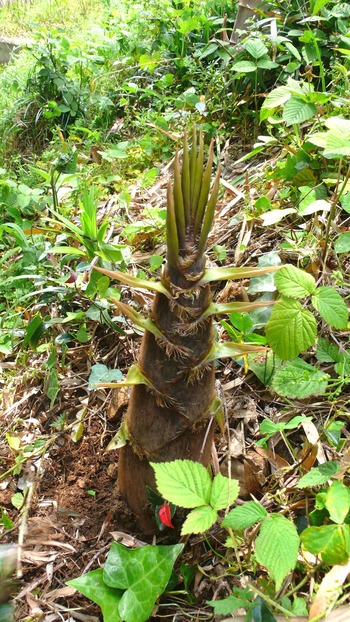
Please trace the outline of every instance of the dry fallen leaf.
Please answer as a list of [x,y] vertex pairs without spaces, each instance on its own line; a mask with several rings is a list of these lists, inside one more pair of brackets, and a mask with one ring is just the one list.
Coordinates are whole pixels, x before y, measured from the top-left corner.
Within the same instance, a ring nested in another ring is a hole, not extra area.
[[[310,609],[309,616],[309,620],[311,620],[317,616],[327,611],[332,605],[341,593],[342,586],[350,572],[350,559],[346,564],[333,566],[329,572],[324,577],[321,583],[315,599]],[[350,612],[348,609],[348,617],[344,618],[344,622],[350,619]]]

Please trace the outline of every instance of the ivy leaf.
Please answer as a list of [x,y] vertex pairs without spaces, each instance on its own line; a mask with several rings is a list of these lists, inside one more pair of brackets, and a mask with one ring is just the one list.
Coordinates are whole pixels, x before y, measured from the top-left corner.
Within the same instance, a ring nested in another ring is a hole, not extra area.
[[338,462],[334,461],[330,461],[323,464],[321,464],[311,470],[303,476],[300,479],[296,487],[299,488],[303,488],[317,486],[324,484],[340,470],[340,466]]
[[315,341],[317,334],[317,325],[314,316],[297,301],[291,298],[282,298],[280,302],[273,308],[270,318],[266,326],[266,336],[269,344],[280,359],[291,359],[296,357],[301,352],[308,349]]
[[303,545],[307,550],[315,555],[321,553],[322,560],[327,564],[342,564],[347,562],[350,554],[350,525],[338,525],[330,524],[318,527],[313,526],[305,529],[301,535],[301,541]]
[[122,620],[126,622],[145,622],[149,619],[156,600],[163,593],[170,578],[175,561],[183,548],[183,544],[164,546],[153,546],[149,545],[132,550],[125,547],[117,542],[113,542],[103,570],[103,580],[109,587],[124,591],[118,605],[118,611]]
[[182,527],[181,535],[184,535],[194,533],[200,533],[204,532],[210,528],[216,521],[218,516],[217,511],[208,505],[204,505],[196,508],[189,513]]
[[312,298],[312,303],[318,311],[323,319],[331,326],[340,330],[347,327],[348,317],[348,309],[343,299],[337,291],[330,287],[325,286],[317,288]]
[[288,265],[280,270],[275,276],[275,284],[279,292],[284,296],[291,298],[304,298],[315,292],[316,284],[314,277],[304,271],[299,269],[292,265]]
[[90,375],[88,381],[88,390],[95,390],[99,387],[95,386],[100,383],[104,383],[116,381],[120,381],[122,378],[122,373],[119,369],[114,369],[110,370],[103,364],[98,363],[91,367]]
[[230,511],[222,522],[222,527],[229,528],[236,530],[240,530],[248,528],[254,524],[264,519],[267,515],[265,508],[260,503],[253,501],[249,501],[240,506],[239,506]]
[[297,561],[299,545],[299,537],[296,528],[292,522],[280,514],[269,514],[262,522],[261,528],[255,544],[255,553],[257,561],[262,565],[266,567],[272,579],[275,581],[277,590],[279,589],[288,572],[294,569]]
[[283,119],[288,126],[301,123],[309,119],[315,115],[317,111],[315,104],[306,102],[301,97],[292,96],[285,104],[283,111]]
[[123,595],[122,590],[117,590],[105,584],[103,580],[103,569],[101,568],[90,572],[75,579],[66,582],[68,585],[73,587],[85,596],[100,606],[102,611],[104,622],[120,622],[122,619],[118,611],[119,604]]
[[239,484],[237,480],[231,480],[219,473],[214,477],[212,484],[210,496],[210,504],[212,508],[218,511],[225,508],[230,506],[235,501],[238,496],[239,490]]
[[272,380],[272,388],[280,395],[295,398],[303,399],[312,395],[321,395],[325,393],[330,376],[307,363],[302,359],[296,358],[281,365],[276,371]]
[[174,504],[184,508],[194,508],[209,504],[211,488],[211,479],[207,470],[202,464],[188,460],[174,460],[176,461],[161,463],[150,463],[155,473],[157,486],[158,490],[163,497]]

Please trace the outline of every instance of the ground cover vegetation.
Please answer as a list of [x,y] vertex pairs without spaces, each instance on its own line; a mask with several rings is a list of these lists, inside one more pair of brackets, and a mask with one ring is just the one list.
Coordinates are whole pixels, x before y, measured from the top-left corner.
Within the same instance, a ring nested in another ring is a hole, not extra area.
[[333,620],[349,619],[347,585],[350,567],[349,410],[350,132],[349,105],[350,9],[346,3],[325,0],[270,2],[244,13],[224,0],[79,3],[74,20],[65,4],[16,3],[0,8],[0,20],[8,34],[19,34],[31,40],[20,54],[0,70],[0,247],[0,362],[2,390],[0,504],[3,542],[0,564],[1,616],[21,620],[90,620],[216,619],[232,615],[241,620],[321,619],[335,607]]

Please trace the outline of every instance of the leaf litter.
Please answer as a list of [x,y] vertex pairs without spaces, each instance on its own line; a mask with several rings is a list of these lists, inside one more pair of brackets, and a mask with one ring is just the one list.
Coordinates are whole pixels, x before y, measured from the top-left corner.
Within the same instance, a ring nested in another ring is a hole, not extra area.
[[[8,545],[22,540],[16,597],[16,619],[22,622],[30,616],[52,622],[63,619],[93,622],[101,619],[100,609],[65,583],[69,580],[104,564],[111,543],[115,540],[133,548],[144,545],[144,537],[119,497],[117,487],[117,451],[104,451],[116,433],[128,398],[116,390],[88,391],[88,379],[92,365],[103,364],[109,369],[128,369],[139,346],[139,333],[127,327],[123,336],[99,324],[91,343],[68,348],[66,355],[71,364],[69,372],[61,375],[57,399],[51,408],[39,375],[17,372],[12,360],[2,362],[2,367],[11,366],[11,384],[4,388],[1,422],[1,450],[5,465],[0,491],[0,503],[13,523],[13,528],[3,531],[1,540]],[[332,415],[332,407],[324,400],[295,400],[289,409],[283,401],[260,384],[253,373],[244,374],[234,361],[228,361],[218,369],[218,377],[223,388],[225,411],[225,433],[216,435],[217,460],[222,473],[238,479],[241,487],[240,499],[258,499],[269,512],[279,511],[277,490],[284,491],[279,500],[296,513],[306,511],[303,492],[295,490],[297,459],[302,464],[309,459],[306,471],[313,467],[316,457],[320,465],[329,460],[338,460],[344,473],[349,464],[331,445],[323,445],[319,433]],[[281,240],[282,222],[273,227],[240,218],[249,173],[250,185],[279,157],[273,154],[271,161],[257,158],[254,163],[232,164],[226,155],[228,180],[223,180],[224,194],[218,205],[217,216],[209,242],[210,261],[215,262],[211,249],[216,245],[240,240],[240,250],[235,252],[235,265],[245,264],[275,249]],[[190,536],[181,561],[196,569],[191,601],[172,602],[168,595],[161,599],[158,611],[149,620],[167,617],[178,621],[190,619],[213,619],[212,609],[206,605],[206,601],[230,596],[233,586],[245,588],[249,577],[227,575],[219,557],[226,554],[221,530],[215,525],[205,536],[197,535]],[[168,164],[153,187],[146,190],[133,186],[129,217],[133,222],[145,207],[165,205],[165,190],[170,169]],[[287,438],[296,450],[297,456],[292,456],[285,438],[276,432],[265,447],[252,447],[260,435],[258,423],[269,417],[273,421],[289,420],[296,415],[313,418],[317,425],[307,420],[297,429],[288,431]],[[345,571],[334,567],[321,583],[318,597],[314,603],[314,612],[323,612],[330,602],[325,590],[336,590],[345,579]],[[136,247],[133,257],[134,265],[145,265],[149,258],[143,250],[148,235],[153,239],[154,231],[134,240]],[[247,293],[238,283],[228,283],[217,297],[222,302]],[[13,507],[12,500],[24,475],[24,506],[19,510]],[[6,440],[6,433],[14,428],[18,437],[20,450],[17,456]],[[41,355],[32,354],[27,363],[33,373],[41,367]],[[137,307],[149,306],[152,295],[132,295]],[[83,407],[81,436],[74,443],[73,428]],[[171,542],[174,536],[160,535],[155,539],[159,544]],[[104,206],[105,213],[114,208],[112,200]],[[294,490],[293,501],[288,498],[288,486]],[[154,252],[160,256],[164,250],[159,246]],[[30,470],[35,474],[31,482],[27,476]]]

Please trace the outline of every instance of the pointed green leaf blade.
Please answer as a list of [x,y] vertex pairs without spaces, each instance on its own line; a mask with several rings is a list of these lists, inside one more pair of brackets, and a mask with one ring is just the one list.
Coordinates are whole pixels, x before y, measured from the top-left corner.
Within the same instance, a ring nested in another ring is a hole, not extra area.
[[210,282],[226,280],[236,280],[255,277],[272,272],[276,272],[282,268],[282,266],[269,266],[267,267],[247,267],[243,268],[225,267],[214,268],[206,270],[202,278],[197,285],[199,286]]
[[283,119],[288,126],[301,123],[307,120],[316,115],[317,111],[315,104],[306,102],[301,97],[292,96],[285,104],[283,110]]
[[296,528],[292,522],[280,514],[270,514],[263,520],[260,531],[255,544],[255,552],[257,561],[262,565],[266,567],[272,579],[275,581],[277,590],[279,589],[288,572],[294,569],[297,561],[299,545],[299,537]]
[[297,357],[299,353],[308,349],[315,341],[317,334],[317,325],[314,316],[296,300],[289,298],[283,298],[273,309],[269,320],[266,326],[266,333],[267,341],[277,355],[282,359],[291,359]]
[[175,460],[175,461],[163,463],[150,463],[155,473],[157,486],[158,490],[163,497],[172,503],[181,507],[188,508],[195,508],[209,503],[211,487],[211,481],[210,476],[207,470],[202,464],[188,460]]
[[118,605],[118,610],[122,620],[126,622],[145,622],[149,619],[156,601],[165,589],[170,578],[173,566],[184,545],[180,544],[167,546],[146,546],[131,550],[118,543],[113,542],[103,570],[103,578],[106,584],[119,590],[125,590]]
[[202,533],[206,531],[216,522],[217,518],[217,511],[213,508],[208,505],[204,505],[193,510],[189,513],[182,527],[181,535],[184,535],[194,533]]
[[135,288],[144,289],[158,292],[164,294],[168,298],[172,297],[166,288],[165,288],[163,284],[158,282],[144,279],[140,279],[138,278],[123,272],[106,270],[96,266],[94,266],[94,270],[96,270],[110,277],[110,278],[118,280],[123,283]]
[[267,515],[265,508],[260,503],[253,501],[249,501],[240,506],[239,506],[230,511],[222,522],[222,527],[229,528],[236,530],[242,530],[248,528],[264,519]]
[[226,508],[230,506],[236,499],[238,495],[239,491],[239,484],[237,480],[231,480],[219,473],[213,479],[210,497],[210,504],[212,508],[218,511]]
[[103,569],[101,568],[90,572],[75,579],[66,582],[68,585],[73,587],[85,596],[100,606],[102,611],[104,622],[120,622],[122,619],[118,611],[119,604],[123,595],[123,592],[107,585],[103,579]]
[[316,289],[316,290],[312,299],[312,303],[318,311],[323,319],[331,326],[340,330],[347,328],[348,316],[348,309],[343,299],[337,291],[330,287],[324,286]]
[[275,276],[275,284],[278,290],[283,296],[291,298],[304,298],[314,293],[316,286],[316,282],[312,275],[309,274],[304,271],[299,269],[292,265],[289,265],[282,268]]

